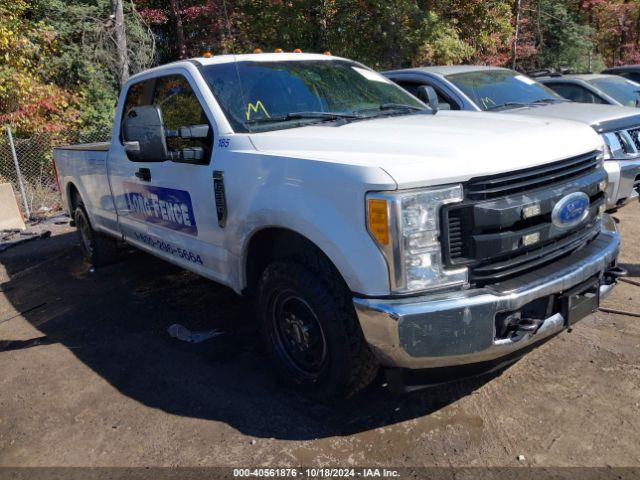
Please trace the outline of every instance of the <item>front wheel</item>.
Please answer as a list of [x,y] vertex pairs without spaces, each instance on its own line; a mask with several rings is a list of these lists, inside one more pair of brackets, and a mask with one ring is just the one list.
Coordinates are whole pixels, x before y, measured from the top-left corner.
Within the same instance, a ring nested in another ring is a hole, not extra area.
[[258,307],[264,335],[269,352],[281,377],[303,394],[322,400],[346,399],[366,387],[376,376],[378,365],[363,335],[349,293],[340,287],[342,280],[319,275],[299,263],[287,259],[270,264],[262,275],[258,295]]

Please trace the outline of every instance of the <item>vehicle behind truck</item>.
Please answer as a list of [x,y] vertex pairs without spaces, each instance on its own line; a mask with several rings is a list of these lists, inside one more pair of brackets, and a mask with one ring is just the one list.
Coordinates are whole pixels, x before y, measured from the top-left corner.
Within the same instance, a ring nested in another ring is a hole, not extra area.
[[494,112],[577,121],[589,125],[602,136],[605,146],[605,165],[609,178],[606,205],[610,211],[618,208],[637,195],[634,187],[640,185],[640,114],[635,108],[602,104],[596,105],[571,102],[535,80],[515,71],[503,68],[482,66],[459,65],[415,68],[385,72],[384,74],[410,92],[417,95],[426,87],[434,89],[440,108],[458,110]]
[[619,236],[604,210],[606,182],[601,138],[588,126],[566,121],[461,112],[435,112],[398,86],[361,64],[327,55],[281,53],[196,58],[155,68],[129,78],[121,91],[110,143],[61,147],[53,151],[64,202],[77,227],[85,255],[97,267],[113,261],[122,241],[231,288],[238,294],[254,297],[265,344],[279,374],[287,384],[307,395],[324,400],[348,397],[366,388],[382,368],[408,386],[411,374],[442,367],[470,366],[483,371],[512,359],[593,312],[615,283]]
[[604,104],[640,108],[640,84],[617,75],[599,74],[556,74],[536,76],[535,80],[548,87],[564,98],[579,103]]

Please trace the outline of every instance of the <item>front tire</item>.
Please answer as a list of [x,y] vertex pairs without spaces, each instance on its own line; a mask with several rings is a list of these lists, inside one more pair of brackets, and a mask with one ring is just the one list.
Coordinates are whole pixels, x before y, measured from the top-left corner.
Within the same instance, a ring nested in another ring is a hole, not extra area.
[[304,265],[291,260],[279,260],[268,266],[261,277],[258,294],[258,308],[264,336],[269,352],[281,377],[304,395],[324,401],[348,398],[369,385],[377,374],[378,364],[363,335],[348,290],[343,285],[342,279],[315,272]]
[[74,213],[74,220],[79,236],[82,251],[86,260],[95,267],[99,267],[107,265],[116,261],[119,252],[118,245],[116,240],[103,234],[96,232],[92,227],[87,213],[82,202],[76,206]]

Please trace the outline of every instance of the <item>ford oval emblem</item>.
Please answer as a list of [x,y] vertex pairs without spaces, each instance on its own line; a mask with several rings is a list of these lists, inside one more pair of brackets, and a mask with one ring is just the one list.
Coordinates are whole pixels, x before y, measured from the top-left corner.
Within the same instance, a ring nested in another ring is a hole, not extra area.
[[561,228],[570,228],[579,224],[585,220],[589,214],[590,199],[588,195],[582,192],[575,192],[564,197],[557,202],[552,211],[552,221],[555,226]]

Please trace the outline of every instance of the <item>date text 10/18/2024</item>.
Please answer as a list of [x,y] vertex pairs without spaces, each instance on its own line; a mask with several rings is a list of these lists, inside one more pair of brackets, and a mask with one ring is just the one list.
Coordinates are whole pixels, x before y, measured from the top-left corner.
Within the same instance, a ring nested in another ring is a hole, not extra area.
[[350,468],[268,468],[248,469],[233,469],[233,476],[237,478],[249,477],[268,478],[371,478],[399,478],[400,474],[398,470],[382,468],[362,468],[358,469]]

